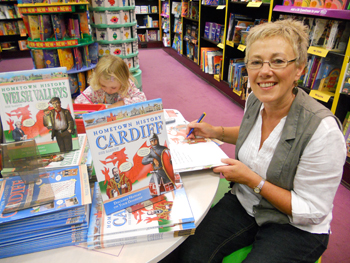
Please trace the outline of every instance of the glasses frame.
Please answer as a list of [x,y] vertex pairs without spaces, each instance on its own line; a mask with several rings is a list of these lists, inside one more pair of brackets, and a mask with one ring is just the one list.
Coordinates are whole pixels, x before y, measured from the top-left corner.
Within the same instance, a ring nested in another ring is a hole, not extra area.
[[285,62],[287,63],[285,67],[275,68],[271,67],[271,62],[269,61],[262,61],[261,67],[259,68],[249,68],[248,65],[249,60],[247,60],[247,63],[245,63],[247,69],[257,70],[262,68],[264,64],[264,63],[268,63],[269,67],[272,69],[283,69],[287,67],[290,63],[294,62],[299,58],[294,58],[296,59],[293,59]]

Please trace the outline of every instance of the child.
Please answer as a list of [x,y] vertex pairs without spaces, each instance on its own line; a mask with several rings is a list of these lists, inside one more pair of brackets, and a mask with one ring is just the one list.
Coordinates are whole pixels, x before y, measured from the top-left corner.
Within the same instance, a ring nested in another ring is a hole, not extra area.
[[132,77],[126,64],[121,58],[111,55],[106,55],[99,59],[99,60],[90,79],[90,86],[83,91],[75,100],[74,103],[79,104],[97,103],[110,104],[109,107],[118,107],[124,105],[132,104],[138,102],[146,101],[146,97],[144,93],[137,88],[131,79]]

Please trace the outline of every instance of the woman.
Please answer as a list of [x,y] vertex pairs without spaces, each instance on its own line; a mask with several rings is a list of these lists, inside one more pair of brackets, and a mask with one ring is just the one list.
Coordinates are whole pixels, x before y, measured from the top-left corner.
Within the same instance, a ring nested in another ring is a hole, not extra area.
[[245,61],[251,87],[253,92],[248,98],[243,119],[240,127],[215,127],[206,123],[189,123],[187,131],[194,127],[194,131],[190,137],[197,136],[216,138],[228,143],[236,144],[236,159],[222,159],[228,165],[215,168],[214,172],[223,174],[227,180],[234,183],[232,188],[208,214],[198,227],[195,235],[188,238],[179,249],[179,262],[221,262],[224,257],[241,248],[253,244],[253,248],[244,262],[288,263],[295,262],[307,262],[314,263],[320,257],[327,247],[332,216],[333,200],[342,175],[342,171],[346,155],[346,147],[339,122],[330,111],[295,86],[300,77],[307,61],[308,36],[306,27],[300,21],[284,20],[276,22],[263,24],[252,28],[247,38],[246,54]]

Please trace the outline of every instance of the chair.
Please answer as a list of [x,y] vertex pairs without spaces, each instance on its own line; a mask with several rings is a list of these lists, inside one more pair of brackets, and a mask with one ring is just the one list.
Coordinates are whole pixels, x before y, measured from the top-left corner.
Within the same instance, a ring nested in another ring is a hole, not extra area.
[[[249,246],[241,248],[243,249],[238,250],[227,256],[223,259],[222,263],[241,263],[247,256],[251,250],[252,249],[252,245]],[[321,263],[321,257],[315,262],[316,263]]]

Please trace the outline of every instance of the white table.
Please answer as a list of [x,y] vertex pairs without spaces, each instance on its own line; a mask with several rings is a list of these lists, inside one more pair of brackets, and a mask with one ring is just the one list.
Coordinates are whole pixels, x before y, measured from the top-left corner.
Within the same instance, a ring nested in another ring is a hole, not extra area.
[[[92,263],[101,262],[105,263],[112,262],[135,262],[139,263],[146,262],[157,262],[166,256],[184,241],[186,237],[179,237],[161,240],[108,248],[97,250],[89,250],[79,246],[72,246],[23,255],[9,258],[1,259],[0,263],[10,263],[19,262],[24,263],[29,262],[38,263],[43,262],[66,263],[70,262],[79,263]],[[219,182],[219,174],[215,174],[210,170],[201,170],[203,171],[191,172],[181,174],[182,178],[195,219],[196,226],[198,226],[208,211],[215,196]]]

